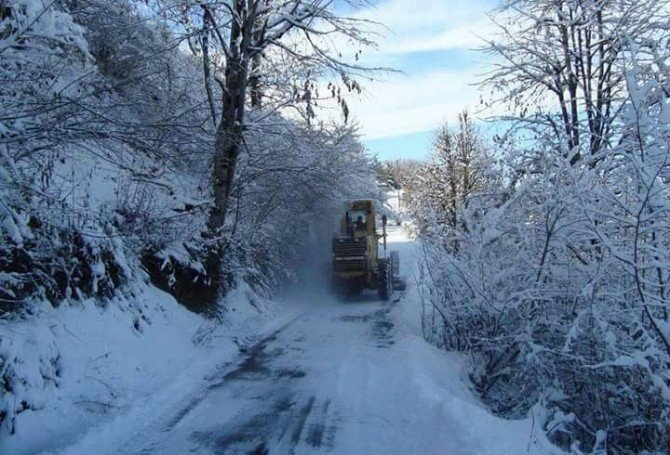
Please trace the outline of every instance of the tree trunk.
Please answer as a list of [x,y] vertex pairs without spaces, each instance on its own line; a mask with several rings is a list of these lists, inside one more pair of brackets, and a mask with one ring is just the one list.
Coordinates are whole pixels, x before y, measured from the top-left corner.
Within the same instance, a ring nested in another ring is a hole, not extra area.
[[236,63],[230,62],[226,72],[226,90],[223,96],[223,107],[221,121],[217,130],[212,173],[212,187],[214,199],[214,206],[211,212],[208,227],[214,236],[225,224],[229,197],[234,183],[235,168],[243,140],[243,124],[244,120],[247,74],[247,64],[244,60]]
[[[231,29],[230,42],[231,54],[227,61],[223,91],[221,120],[216,135],[212,174],[212,188],[214,199],[214,205],[211,211],[208,226],[211,235],[216,236],[225,224],[229,198],[233,185],[236,165],[243,141],[246,92],[248,81],[248,72],[249,62],[245,50],[249,45],[250,31],[247,27],[243,28],[234,20]],[[243,11],[243,4],[239,3],[238,10]]]
[[[236,163],[242,146],[246,79],[245,65],[241,62],[233,66],[229,65],[226,71],[226,89],[223,96],[221,120],[217,129],[214,153],[212,175],[212,189],[214,201],[208,222],[209,235],[215,239],[221,235],[221,231],[225,224],[230,195],[233,187]],[[212,287],[217,290],[222,290],[221,261],[224,253],[222,242],[218,241],[211,245],[206,261],[208,272],[212,281]]]
[[[214,205],[210,213],[208,227],[212,234],[216,234],[225,224],[229,198],[233,185],[236,162],[239,155],[240,146],[242,141],[242,126],[233,122],[226,121],[222,121],[219,126],[217,133],[215,144],[215,150],[212,174],[212,185],[214,200]],[[229,113],[225,113],[224,116],[229,115]]]

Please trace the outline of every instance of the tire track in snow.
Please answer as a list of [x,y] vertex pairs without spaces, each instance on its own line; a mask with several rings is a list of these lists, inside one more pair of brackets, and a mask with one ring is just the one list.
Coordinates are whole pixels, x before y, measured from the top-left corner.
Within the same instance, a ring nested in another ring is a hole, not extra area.
[[[177,410],[168,417],[163,416],[133,435],[115,451],[115,453],[148,455],[154,453],[164,440],[164,435],[171,432],[195,409],[208,398],[211,392],[225,385],[227,377],[252,362],[249,359],[262,352],[265,347],[278,338],[280,334],[305,315],[299,314],[251,345],[248,349],[240,349],[244,356],[242,360],[227,362],[216,368],[216,372],[207,376],[211,378],[223,376],[223,380],[211,382],[202,389],[182,400]],[[146,435],[153,435],[148,440]]]

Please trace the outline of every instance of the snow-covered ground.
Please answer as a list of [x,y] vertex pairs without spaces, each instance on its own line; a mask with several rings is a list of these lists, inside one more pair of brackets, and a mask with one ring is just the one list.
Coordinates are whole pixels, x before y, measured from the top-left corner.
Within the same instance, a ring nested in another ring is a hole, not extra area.
[[[253,451],[259,453],[416,454],[480,454],[551,453],[555,451],[531,420],[507,421],[493,416],[479,404],[467,386],[466,367],[461,357],[441,351],[425,342],[420,329],[420,303],[413,286],[414,246],[398,228],[392,228],[391,248],[400,250],[403,273],[408,278],[409,289],[389,303],[378,302],[373,293],[347,303],[336,301],[323,291],[313,289],[294,294],[283,303],[284,315],[265,325],[265,335],[238,353],[231,352],[231,342],[214,338],[212,351],[191,351],[192,359],[183,359],[183,371],[152,391],[151,380],[147,378],[146,397],[133,397],[134,403],[115,418],[105,420],[74,441],[69,437],[69,447],[57,446],[55,452],[70,454],[118,454],[247,453]],[[196,321],[186,321],[184,329],[190,337]],[[62,413],[76,407],[71,403],[63,403]],[[170,350],[175,340],[164,340]],[[142,368],[141,360],[129,364]]]
[[[87,440],[93,435],[98,442],[106,437],[112,443],[132,430],[131,417],[141,415],[143,421],[155,419],[162,412],[163,406],[170,408],[184,395],[203,387],[203,378],[217,366],[233,360],[239,355],[239,346],[252,343],[255,336],[261,336],[282,323],[282,319],[266,308],[261,313],[248,304],[251,294],[240,288],[232,298],[239,305],[232,305],[228,324],[216,325],[188,311],[169,295],[151,286],[138,285],[131,295],[117,298],[103,309],[91,300],[55,309],[46,304],[39,311],[39,315],[22,322],[0,320],[0,347],[4,358],[19,359],[13,367],[22,379],[21,390],[12,390],[13,394],[29,401],[31,407],[16,416],[14,435],[0,436],[0,454],[29,454],[47,452],[58,452],[82,439]],[[92,454],[98,451],[93,449],[82,453]]]

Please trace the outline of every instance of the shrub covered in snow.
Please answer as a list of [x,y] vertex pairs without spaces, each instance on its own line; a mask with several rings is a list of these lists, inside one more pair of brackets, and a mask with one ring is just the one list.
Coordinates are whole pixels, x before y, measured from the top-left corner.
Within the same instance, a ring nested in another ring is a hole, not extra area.
[[[533,413],[555,444],[578,453],[622,453],[661,452],[667,447],[670,403],[670,302],[668,293],[670,237],[668,178],[670,174],[670,113],[667,58],[667,2],[578,2],[562,4],[530,0],[510,3],[521,15],[518,22],[501,24],[503,39],[488,48],[505,61],[486,80],[517,110],[509,136],[497,138],[506,162],[493,186],[470,196],[458,215],[460,223],[448,224],[435,217],[424,228],[425,263],[423,268],[424,328],[426,337],[443,348],[470,353],[472,360],[471,378],[478,392],[494,411],[516,418]],[[582,74],[579,56],[610,71]],[[611,60],[598,60],[605,54],[589,53],[599,46]],[[554,46],[570,46],[566,54],[553,52]],[[573,34],[559,39],[560,30],[571,30]],[[584,78],[581,83],[569,78],[576,74]],[[596,43],[588,40],[597,35],[602,39]],[[573,28],[578,16],[581,27]],[[563,109],[573,101],[573,110]]]

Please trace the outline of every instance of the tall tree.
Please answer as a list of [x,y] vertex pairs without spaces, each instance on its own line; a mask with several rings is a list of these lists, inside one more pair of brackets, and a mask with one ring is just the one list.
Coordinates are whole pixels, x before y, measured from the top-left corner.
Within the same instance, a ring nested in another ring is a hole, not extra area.
[[459,213],[466,206],[473,195],[487,186],[486,174],[491,162],[477,130],[473,124],[469,111],[465,109],[458,116],[458,126],[455,130],[445,123],[437,130],[433,144],[434,153],[429,162],[420,167],[406,186],[406,198],[415,201],[406,205],[413,207],[414,215],[426,225],[430,216],[434,216],[436,222],[446,228],[445,235],[457,228]]
[[[186,0],[175,3],[164,3],[170,13],[180,21],[195,52],[202,56],[205,73],[205,83],[212,107],[212,116],[216,117],[211,80],[217,81],[220,89],[220,115],[217,121],[211,184],[214,201],[208,224],[211,233],[215,234],[224,226],[238,159],[242,150],[249,107],[260,107],[266,98],[272,100],[272,108],[279,109],[301,105],[306,106],[307,116],[311,115],[318,82],[328,75],[337,75],[348,90],[355,90],[359,87],[351,77],[364,71],[363,67],[348,62],[333,44],[337,41],[358,47],[373,44],[368,38],[368,22],[337,14],[334,0],[222,0],[204,3]],[[340,96],[340,90],[332,87],[332,92],[346,110],[346,106]],[[357,1],[345,0],[349,7],[355,6]],[[282,76],[281,72],[289,72],[288,78]],[[192,41],[194,36],[199,37],[199,41]]]
[[442,203],[440,209],[446,216],[448,224],[453,228],[456,226],[457,218],[458,191],[456,155],[454,151],[454,139],[447,122],[438,129],[433,145],[435,152],[433,171],[438,189],[441,194]]

